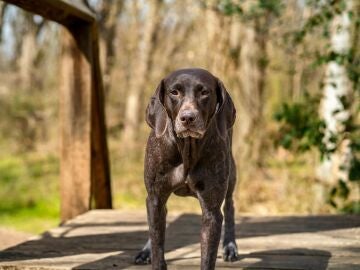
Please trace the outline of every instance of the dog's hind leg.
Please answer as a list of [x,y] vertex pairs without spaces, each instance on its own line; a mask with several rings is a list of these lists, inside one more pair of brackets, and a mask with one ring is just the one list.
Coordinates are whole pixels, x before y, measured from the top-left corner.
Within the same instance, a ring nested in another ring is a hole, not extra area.
[[234,210],[233,193],[235,188],[236,180],[236,169],[233,157],[231,157],[231,166],[229,184],[227,192],[225,199],[224,208],[223,206],[225,224],[224,227],[223,251],[223,257],[224,261],[236,261],[238,256],[236,243],[235,238],[235,229]]
[[134,259],[135,264],[142,264],[140,265],[146,264],[150,264],[151,262],[151,241],[149,238],[148,240],[141,251],[136,255],[135,260]]

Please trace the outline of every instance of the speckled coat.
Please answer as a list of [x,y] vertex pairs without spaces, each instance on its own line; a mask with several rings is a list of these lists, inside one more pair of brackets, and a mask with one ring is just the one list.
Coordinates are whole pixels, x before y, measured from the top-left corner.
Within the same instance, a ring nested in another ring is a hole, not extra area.
[[[234,209],[232,196],[236,180],[236,169],[231,150],[232,132],[236,112],[232,101],[222,82],[207,71],[202,69],[182,69],[174,72],[161,81],[149,103],[146,114],[146,119],[152,130],[149,137],[146,149],[144,172],[144,178],[148,196],[146,201],[148,214],[149,232],[150,239],[136,257],[135,262],[139,264],[152,262],[152,269],[166,269],[166,263],[164,257],[164,242],[166,222],[166,202],[172,193],[182,196],[193,196],[198,198],[202,211],[201,250],[201,270],[214,270],[221,233],[223,218],[221,206],[224,201],[225,229],[223,243],[223,256],[225,261],[234,261],[237,257],[237,252],[234,229]],[[185,106],[194,108],[199,115],[199,123],[194,124],[194,131],[197,126],[205,128],[201,138],[187,137],[181,137],[176,131],[178,116]],[[181,94],[171,92],[175,84],[180,88]]]

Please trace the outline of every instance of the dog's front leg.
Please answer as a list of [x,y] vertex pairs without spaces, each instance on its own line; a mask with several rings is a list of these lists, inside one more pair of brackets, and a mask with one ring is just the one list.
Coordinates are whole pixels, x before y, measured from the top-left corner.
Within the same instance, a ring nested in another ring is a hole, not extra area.
[[218,248],[220,240],[223,217],[221,210],[221,206],[222,200],[214,197],[211,197],[207,194],[209,197],[205,198],[200,197],[199,199],[202,209],[202,217],[201,240],[201,270],[211,270],[215,269],[215,265],[216,261]]
[[146,201],[148,214],[149,231],[151,243],[151,254],[152,270],[166,270],[167,268],[164,256],[164,243],[165,239],[166,219],[166,199],[158,196],[149,194]]
[[202,217],[201,242],[201,270],[211,270],[215,269],[215,265],[216,261],[218,248],[221,234],[221,230],[223,218],[222,214],[219,206],[219,209],[204,209]]

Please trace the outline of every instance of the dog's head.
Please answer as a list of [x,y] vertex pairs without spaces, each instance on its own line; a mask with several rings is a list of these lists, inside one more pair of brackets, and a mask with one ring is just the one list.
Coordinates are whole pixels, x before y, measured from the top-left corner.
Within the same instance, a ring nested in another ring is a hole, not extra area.
[[201,139],[212,121],[216,121],[217,128],[221,137],[225,138],[229,128],[231,128],[235,120],[235,109],[232,101],[222,82],[207,71],[202,69],[181,69],[172,73],[161,81],[149,103],[146,112],[146,120],[150,127],[154,129],[157,137],[163,136],[170,122],[171,122],[177,136],[181,138],[192,137],[197,139]]

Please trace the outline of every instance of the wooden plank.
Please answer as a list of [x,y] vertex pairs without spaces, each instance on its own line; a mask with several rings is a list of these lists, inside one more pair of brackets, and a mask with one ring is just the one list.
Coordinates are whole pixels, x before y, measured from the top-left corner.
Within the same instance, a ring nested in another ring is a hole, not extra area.
[[4,1],[17,6],[26,10],[40,15],[47,19],[55,21],[61,24],[69,26],[80,21],[91,23],[95,22],[95,18],[94,14],[90,12],[88,8],[78,0],[2,0]]
[[[231,263],[224,263],[221,258],[221,247],[219,248],[217,265],[216,269],[291,269],[322,270],[331,269],[354,270],[360,268],[360,216],[318,216],[316,217],[245,217],[237,219],[236,226],[238,236],[237,241],[240,256],[238,261]],[[147,239],[147,225],[145,212],[105,210],[94,210],[65,223],[62,227],[56,228],[32,240],[0,252],[0,269],[44,270],[65,269],[151,269],[151,266],[135,266],[132,262],[134,256]],[[173,215],[169,214],[166,243],[166,258],[170,269],[199,269],[200,261],[200,216],[192,214]]]
[[30,237],[31,237],[31,234],[23,232],[21,232],[8,228],[0,227],[0,250],[19,244],[25,241]]

